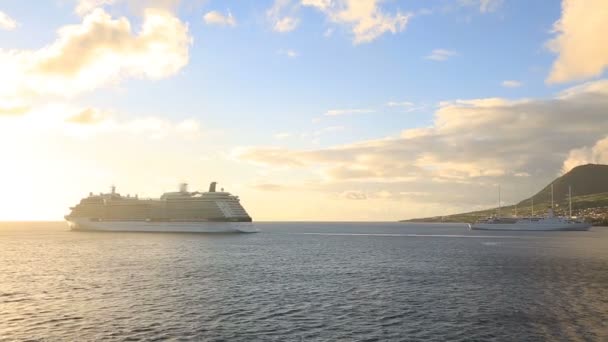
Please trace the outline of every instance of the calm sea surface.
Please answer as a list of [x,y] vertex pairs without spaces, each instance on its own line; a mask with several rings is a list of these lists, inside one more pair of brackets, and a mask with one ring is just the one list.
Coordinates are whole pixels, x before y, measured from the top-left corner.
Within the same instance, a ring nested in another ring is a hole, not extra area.
[[461,225],[374,223],[257,223],[262,233],[241,235],[69,232],[63,223],[0,223],[0,340],[88,341],[99,340],[310,341],[548,341],[608,341],[608,228],[595,227],[589,232],[471,232]]

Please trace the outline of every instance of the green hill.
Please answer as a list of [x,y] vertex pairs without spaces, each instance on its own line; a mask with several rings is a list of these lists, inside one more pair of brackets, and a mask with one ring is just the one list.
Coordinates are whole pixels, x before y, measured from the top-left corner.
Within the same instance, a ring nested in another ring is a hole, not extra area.
[[532,197],[536,203],[550,203],[551,197],[551,185],[553,185],[555,202],[560,203],[568,200],[568,187],[572,186],[572,191],[573,201],[575,196],[584,196],[604,193],[608,193],[608,165],[587,164],[580,166],[574,168],[567,173],[555,180],[533,196],[518,203],[519,206],[530,206]]
[[[543,213],[550,207],[551,199],[551,185],[553,185],[555,211],[557,215],[568,215],[568,187],[572,186],[572,204],[573,216],[583,217],[596,225],[608,225],[608,165],[587,164],[573,168],[567,173],[556,179],[530,198],[521,201],[515,205],[501,207],[501,215],[506,216],[514,215],[525,216],[532,215],[532,198],[534,202],[534,214],[539,215]],[[471,223],[481,218],[497,214],[499,208],[489,208],[491,209],[444,216],[406,220],[412,222],[466,222]]]

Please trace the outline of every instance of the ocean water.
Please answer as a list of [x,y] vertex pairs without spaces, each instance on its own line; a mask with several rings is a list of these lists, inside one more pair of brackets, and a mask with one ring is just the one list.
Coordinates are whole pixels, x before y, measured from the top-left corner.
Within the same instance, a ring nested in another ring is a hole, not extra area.
[[595,227],[589,232],[470,232],[462,225],[379,223],[257,223],[262,233],[237,235],[69,232],[63,223],[0,223],[0,340],[89,341],[159,340],[212,341],[608,341],[608,228]]

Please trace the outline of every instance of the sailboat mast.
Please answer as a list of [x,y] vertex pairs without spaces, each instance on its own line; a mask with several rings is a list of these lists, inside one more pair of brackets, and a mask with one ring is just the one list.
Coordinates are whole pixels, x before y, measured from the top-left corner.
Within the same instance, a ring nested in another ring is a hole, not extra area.
[[532,195],[531,200],[531,216],[534,216],[534,198]]
[[501,188],[499,184],[498,189],[498,217],[502,216],[501,215]]
[[552,183],[551,185],[551,208],[553,211],[554,207],[554,188]]
[[569,216],[571,219],[572,215],[572,207],[571,194],[572,196],[571,191],[571,186],[569,186]]

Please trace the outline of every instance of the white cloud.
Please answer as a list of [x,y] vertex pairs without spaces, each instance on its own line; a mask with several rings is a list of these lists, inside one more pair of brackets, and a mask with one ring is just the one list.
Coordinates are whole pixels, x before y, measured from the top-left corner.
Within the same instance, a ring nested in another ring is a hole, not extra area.
[[294,16],[298,6],[292,4],[290,0],[275,0],[272,7],[266,11],[267,18],[271,21],[273,30],[277,32],[284,33],[292,31],[297,28],[299,23],[299,19]]
[[296,51],[292,49],[282,49],[277,51],[278,54],[284,55],[290,58],[295,58],[299,56],[300,54]]
[[103,7],[104,6],[113,4],[118,0],[79,0],[77,5],[75,9],[75,12],[79,15],[83,16],[93,11],[94,9]]
[[414,106],[414,103],[407,101],[395,102],[397,101],[389,101],[386,105],[390,107],[410,107]]
[[30,105],[24,101],[20,99],[3,99],[0,95],[0,117],[7,115],[20,115],[25,113],[30,110]]
[[0,29],[8,30],[12,30],[15,29],[18,25],[17,21],[12,18],[4,12],[0,11]]
[[600,164],[608,164],[608,135],[594,143],[594,145],[590,147],[585,146],[585,147],[574,149],[569,152],[568,157],[563,164],[562,171],[567,172],[577,166],[591,163]]
[[332,0],[301,0],[302,5],[306,6],[310,6],[318,8],[322,10],[324,10],[328,8],[332,5]]
[[218,11],[211,11],[206,13],[203,17],[205,23],[210,25],[225,26],[229,26],[233,27],[237,25],[236,19],[235,19],[230,11],[229,11],[227,15],[222,14]]
[[350,200],[364,200],[368,199],[368,196],[363,192],[361,191],[349,190],[343,192],[339,194],[342,198]]
[[369,43],[385,33],[390,32],[394,34],[403,31],[407,25],[413,14],[398,12],[391,14],[384,12],[379,6],[379,0],[336,0],[332,1],[328,0],[302,0],[302,5],[314,7],[324,13],[330,21],[336,23],[348,26],[354,36],[353,40],[354,44]]
[[72,123],[83,124],[95,124],[103,121],[107,114],[95,108],[86,108],[74,115],[67,118],[66,122]]
[[430,54],[425,57],[427,59],[437,61],[444,61],[459,54],[455,51],[454,50],[440,49],[434,49]]
[[324,114],[327,116],[335,116],[351,114],[358,114],[373,113],[374,111],[375,110],[367,109],[331,109],[333,110],[329,110]]
[[548,83],[560,83],[585,79],[600,75],[608,66],[608,45],[606,41],[604,32],[608,32],[608,2],[604,0],[590,0],[586,1],[570,0],[562,0],[562,16],[554,25],[554,32],[558,35],[547,43],[547,47],[558,56],[547,79]]
[[479,10],[483,13],[492,12],[496,11],[502,4],[504,0],[480,0]]
[[280,140],[288,138],[292,136],[292,134],[287,132],[282,132],[274,134],[274,138]]
[[289,16],[276,20],[276,21],[273,27],[274,30],[281,33],[293,31],[297,27],[299,23],[299,19],[292,17],[287,17]]
[[39,134],[50,135],[55,134],[88,139],[103,135],[110,135],[117,136],[122,135],[126,137],[134,134],[155,139],[165,138],[166,137],[191,139],[202,135],[200,123],[194,119],[188,119],[180,121],[175,121],[164,119],[159,116],[130,117],[108,110],[92,107],[84,108],[61,102],[40,105],[29,109],[21,115],[14,118],[11,122],[14,126],[1,125],[0,132],[5,133],[9,131],[13,131],[31,134]]
[[477,7],[481,13],[488,13],[493,12],[499,9],[503,5],[503,0],[460,0],[460,5],[465,6],[470,6]]
[[345,130],[347,128],[343,126],[329,126],[317,130],[312,133],[313,136],[319,136],[328,133],[333,133]]
[[519,81],[513,80],[506,80],[501,83],[502,87],[513,88],[521,87],[522,85],[523,84]]
[[606,162],[608,147],[606,113],[608,109],[608,80],[591,83],[569,89],[550,99],[530,99],[512,100],[493,98],[448,101],[441,103],[435,114],[434,124],[429,127],[404,130],[401,137],[389,137],[318,149],[300,150],[272,147],[250,147],[239,151],[239,158],[261,164],[310,170],[328,187],[343,191],[351,190],[354,183],[386,191],[389,183],[392,191],[422,191],[434,193],[427,200],[432,202],[469,201],[463,196],[485,198],[488,187],[499,182],[503,184],[524,184],[527,189],[538,188],[558,174],[561,169],[588,162]]
[[135,35],[127,18],[114,19],[103,10],[98,8],[86,15],[81,24],[63,26],[58,31],[58,38],[50,44],[38,50],[0,50],[0,72],[3,76],[3,81],[0,85],[0,99],[30,98],[37,95],[71,96],[103,86],[117,83],[128,77],[158,79],[174,75],[188,63],[191,40],[187,26],[171,13],[158,9],[147,9],[144,14],[142,27]]
[[122,2],[128,4],[129,9],[138,13],[143,13],[146,9],[153,8],[174,12],[181,0],[76,0],[77,4],[74,12],[80,16],[84,16],[97,9],[111,6]]
[[259,183],[257,184],[251,185],[254,189],[262,191],[271,191],[273,192],[285,190],[286,187],[284,185],[271,183]]
[[390,101],[386,103],[386,106],[395,108],[399,108],[404,112],[408,113],[412,112],[421,111],[427,108],[426,104],[422,104],[416,105],[415,103],[407,101],[403,101],[399,102],[395,101]]

